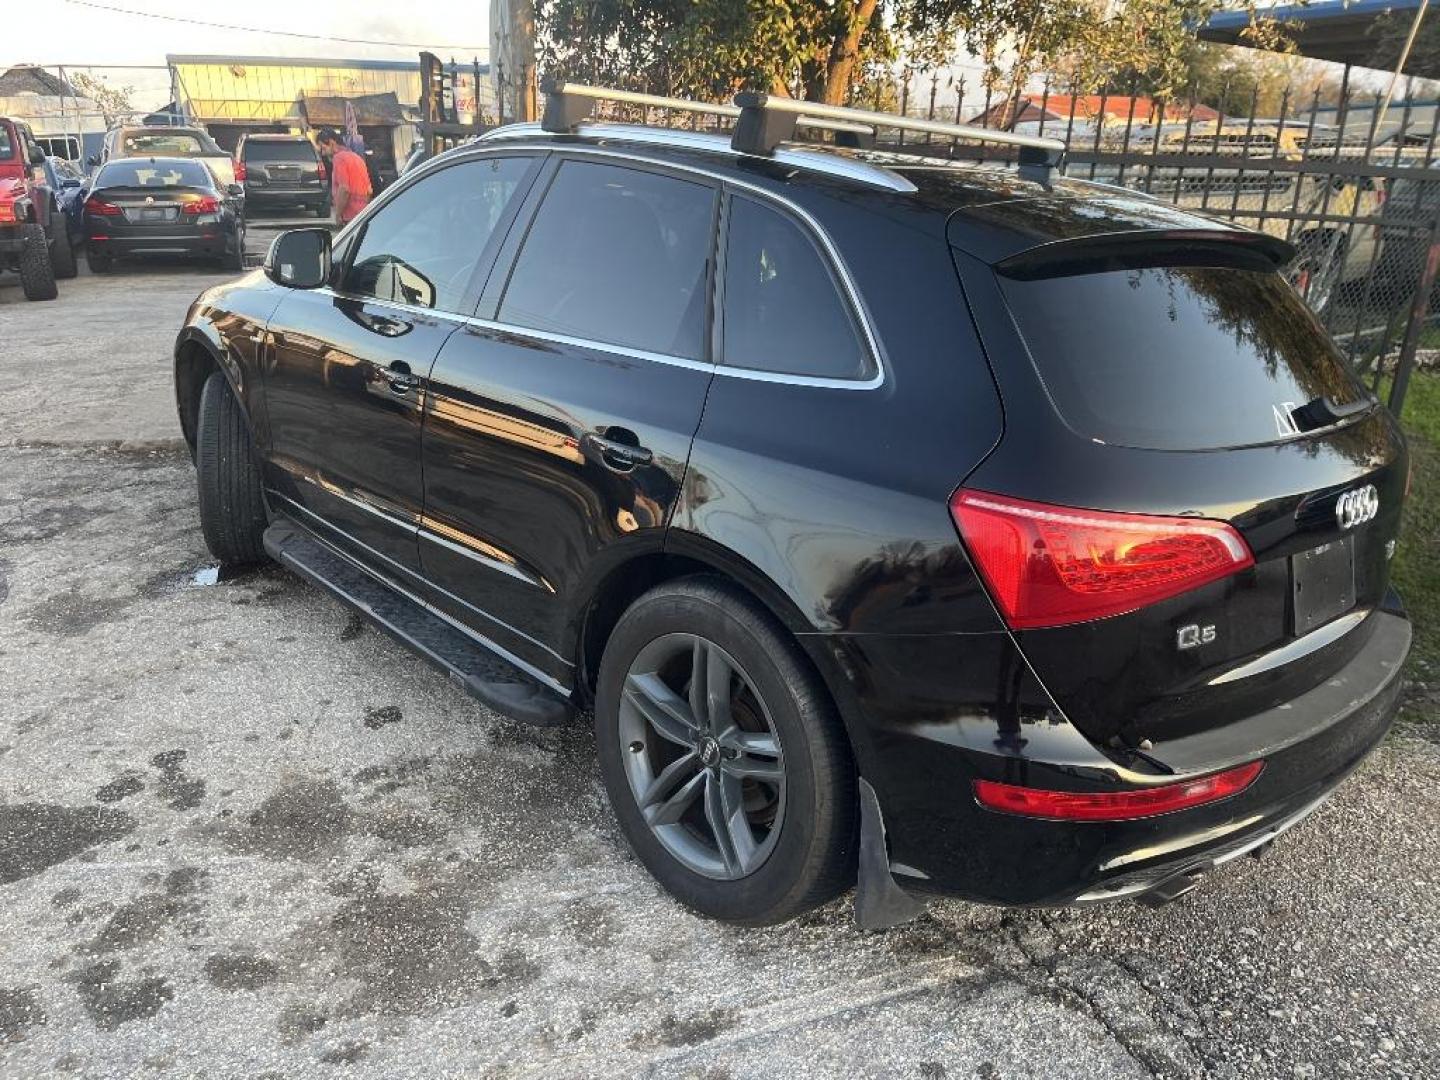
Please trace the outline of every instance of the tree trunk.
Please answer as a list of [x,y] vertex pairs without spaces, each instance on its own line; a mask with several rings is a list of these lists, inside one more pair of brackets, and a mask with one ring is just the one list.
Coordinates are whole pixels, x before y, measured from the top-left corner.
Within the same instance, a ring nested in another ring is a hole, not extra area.
[[859,58],[861,41],[875,12],[878,0],[848,0],[852,9],[845,33],[837,35],[830,52],[821,101],[828,104],[844,105],[848,96],[855,66]]

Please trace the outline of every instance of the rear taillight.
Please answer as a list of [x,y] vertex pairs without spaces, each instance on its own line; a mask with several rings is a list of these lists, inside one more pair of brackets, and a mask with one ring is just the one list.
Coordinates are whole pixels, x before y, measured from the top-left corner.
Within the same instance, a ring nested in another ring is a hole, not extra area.
[[13,203],[7,202],[0,202],[0,222],[13,222],[17,221],[16,209]]
[[963,489],[951,498],[950,511],[971,555],[1007,625],[1013,629],[1050,627],[1122,614],[1210,583],[1253,565],[1253,557],[1243,538],[1227,523],[1212,520],[1125,514],[1055,506]]
[[1200,806],[1233,796],[1250,786],[1263,770],[1263,762],[1257,761],[1198,779],[1121,792],[1071,792],[1032,788],[986,780],[976,780],[973,786],[976,800],[983,807],[1000,812],[1041,819],[1079,821],[1114,821],[1144,818]]
[[190,215],[214,214],[219,212],[220,208],[218,200],[211,196],[196,196],[181,204],[181,214]]
[[327,178],[327,171],[325,163],[322,161],[317,162],[318,177],[321,181],[325,181]]
[[96,196],[91,196],[86,200],[83,212],[100,216],[118,216],[122,212],[119,206],[104,200]]
[[247,178],[247,168],[244,162],[237,159],[234,162],[234,182],[243,184]]

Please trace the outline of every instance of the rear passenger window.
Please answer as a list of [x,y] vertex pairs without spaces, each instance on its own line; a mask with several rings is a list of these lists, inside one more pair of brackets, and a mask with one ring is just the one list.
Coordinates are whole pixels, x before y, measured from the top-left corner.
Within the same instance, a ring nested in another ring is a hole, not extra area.
[[733,197],[729,209],[723,308],[723,362],[728,366],[809,377],[857,379],[872,375],[871,361],[861,342],[855,320],[822,256],[808,235],[790,217],[744,197]]
[[348,294],[461,314],[472,313],[465,299],[476,267],[500,219],[532,162],[527,157],[500,157],[463,162],[434,172],[405,189],[376,211],[366,225],[344,280],[343,289]]
[[708,272],[714,216],[715,190],[709,186],[618,166],[571,160],[561,165],[519,253],[498,313],[500,322],[667,355],[700,360],[704,354]]

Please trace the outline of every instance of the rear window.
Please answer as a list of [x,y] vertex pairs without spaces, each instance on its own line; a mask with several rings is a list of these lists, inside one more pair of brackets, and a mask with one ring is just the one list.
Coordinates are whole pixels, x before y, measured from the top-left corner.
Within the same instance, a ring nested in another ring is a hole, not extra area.
[[1012,314],[1055,408],[1075,432],[1105,443],[1168,450],[1211,449],[1276,441],[1296,434],[1289,411],[1324,395],[1340,406],[1362,399],[1365,393],[1309,309],[1277,273],[1230,267],[1145,266],[1025,280],[998,278]]
[[134,133],[125,136],[122,143],[125,154],[136,156],[177,154],[182,155],[199,155],[205,153],[205,148],[197,136],[181,133]]
[[106,165],[96,179],[94,187],[164,187],[185,186],[208,187],[213,185],[206,168],[199,163],[186,161],[155,161],[123,159]]
[[317,160],[317,153],[309,141],[298,141],[282,142],[259,141],[255,142],[247,141],[243,150],[243,161],[269,161],[313,163]]

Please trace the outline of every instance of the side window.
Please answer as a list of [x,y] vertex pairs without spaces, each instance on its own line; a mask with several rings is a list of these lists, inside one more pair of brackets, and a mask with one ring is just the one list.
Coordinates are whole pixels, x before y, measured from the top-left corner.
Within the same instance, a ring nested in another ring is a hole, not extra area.
[[342,282],[342,290],[348,294],[463,314],[464,299],[477,264],[500,219],[533,161],[524,157],[498,157],[460,163],[440,170],[412,185],[379,209],[366,223]]
[[810,377],[861,379],[873,374],[872,361],[863,345],[852,313],[816,244],[789,216],[749,199],[736,196],[731,199],[728,217],[723,304],[723,364],[734,367]]
[[705,354],[707,298],[716,193],[711,186],[619,166],[571,160],[560,167],[518,255],[497,315],[502,322],[668,355],[700,360]]

